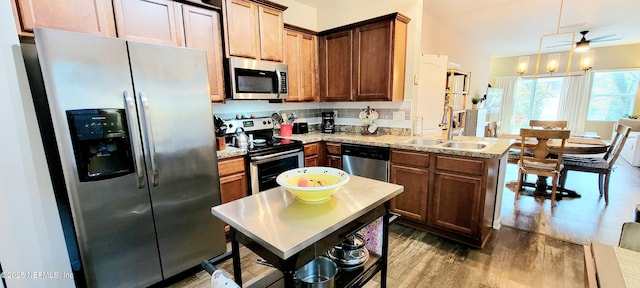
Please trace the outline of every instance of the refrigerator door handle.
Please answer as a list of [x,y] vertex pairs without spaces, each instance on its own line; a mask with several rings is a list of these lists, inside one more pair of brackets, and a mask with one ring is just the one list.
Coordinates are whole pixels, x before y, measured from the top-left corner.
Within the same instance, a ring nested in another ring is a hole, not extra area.
[[139,129],[137,123],[138,123],[136,115],[131,113],[136,110],[134,99],[130,96],[128,91],[124,91],[123,95],[125,103],[125,107],[126,115],[128,119],[130,137],[133,147],[133,152],[134,156],[133,158],[136,169],[138,184],[138,188],[141,189],[145,187],[146,183],[145,172],[142,148],[141,138],[139,134]]
[[150,107],[148,99],[144,92],[139,92],[138,95],[141,102],[143,106],[143,119],[145,124],[145,128],[149,145],[150,154],[151,162],[151,167],[153,176],[152,181],[154,187],[158,186],[159,182],[159,174],[156,161],[155,144],[153,133],[152,125],[150,119]]

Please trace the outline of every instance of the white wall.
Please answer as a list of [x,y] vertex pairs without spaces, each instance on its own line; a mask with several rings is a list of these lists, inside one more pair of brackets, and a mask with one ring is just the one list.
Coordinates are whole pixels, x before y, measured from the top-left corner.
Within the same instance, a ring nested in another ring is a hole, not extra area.
[[288,7],[288,9],[284,11],[284,23],[290,24],[304,28],[314,31],[318,31],[317,26],[317,9],[313,7],[297,2],[293,0],[276,0],[272,1]]
[[[0,134],[3,140],[0,145],[0,241],[0,259],[5,275],[16,276],[12,273],[44,272],[52,274],[33,277],[5,278],[8,287],[74,287],[73,279],[62,277],[71,273],[70,265],[54,198],[28,85],[19,48],[14,19],[9,1],[0,1],[0,102],[4,108],[0,116]],[[58,273],[59,278],[55,278],[53,273]]]
[[[491,61],[490,53],[480,48],[479,46],[463,37],[462,34],[448,26],[443,24],[440,20],[430,15],[429,11],[423,10],[422,35],[422,53],[427,54],[436,54],[447,55],[449,61],[460,65],[460,67],[449,67],[464,71],[470,72],[470,86],[469,97],[467,97],[467,107],[471,107],[471,97],[482,97],[486,92],[487,86],[489,82],[489,77]],[[473,23],[468,24],[473,26]]]

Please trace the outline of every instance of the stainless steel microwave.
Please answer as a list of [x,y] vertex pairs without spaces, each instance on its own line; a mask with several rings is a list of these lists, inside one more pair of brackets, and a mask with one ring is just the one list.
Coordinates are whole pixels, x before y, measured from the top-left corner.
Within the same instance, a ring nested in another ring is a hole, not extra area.
[[229,66],[231,98],[236,99],[250,100],[263,99],[270,100],[287,99],[288,95],[288,69],[286,64],[276,62],[264,61],[234,57],[229,57]]

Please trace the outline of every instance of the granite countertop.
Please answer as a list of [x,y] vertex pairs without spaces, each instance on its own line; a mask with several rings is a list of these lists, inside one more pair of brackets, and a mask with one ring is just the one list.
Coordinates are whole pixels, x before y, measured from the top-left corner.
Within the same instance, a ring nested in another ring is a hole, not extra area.
[[347,183],[333,194],[329,201],[323,203],[311,204],[296,200],[296,196],[288,192],[282,187],[278,187],[230,202],[216,206],[211,209],[211,213],[282,259],[287,259],[307,247],[394,197],[404,191],[404,187],[394,184],[352,175]]
[[[412,139],[426,139],[441,140],[445,142],[451,142],[435,135],[415,136],[379,135],[357,135],[346,133],[340,133],[328,134],[316,132],[305,134],[295,134],[291,136],[282,138],[299,140],[306,144],[316,142],[325,141],[376,146],[427,152],[483,158],[501,158],[509,149],[515,140],[511,139],[491,138],[487,138],[467,136],[454,136],[452,142],[479,142],[488,146],[481,149],[469,149],[445,147],[441,145],[427,145],[403,143]],[[246,154],[246,151],[233,147],[227,146],[226,150],[218,151],[218,159],[222,159]]]
[[224,150],[216,151],[218,160],[219,159],[231,158],[233,157],[246,155],[247,153],[246,149],[241,149],[230,145],[226,145],[226,147]]

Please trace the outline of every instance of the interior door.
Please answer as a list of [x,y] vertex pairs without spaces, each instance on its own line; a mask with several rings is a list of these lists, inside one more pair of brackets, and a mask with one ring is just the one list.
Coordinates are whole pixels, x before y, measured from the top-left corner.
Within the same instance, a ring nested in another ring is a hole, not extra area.
[[204,50],[191,49],[132,42],[128,42],[132,74],[140,116],[152,204],[164,278],[167,278],[199,264],[204,259],[212,258],[226,252],[223,223],[211,214],[211,207],[220,204],[220,189],[213,131],[213,119],[208,89],[207,63]]

